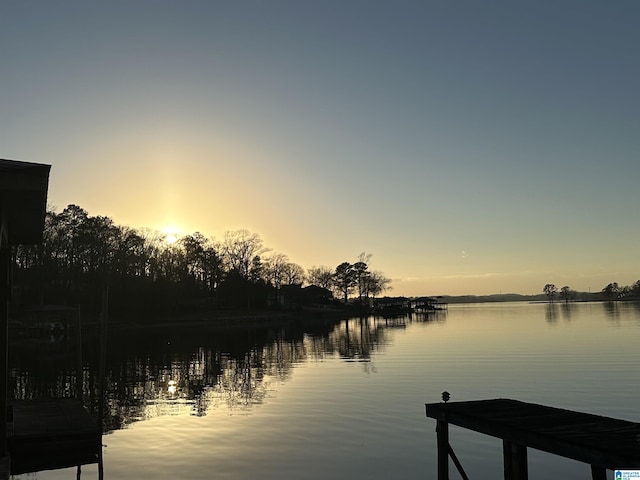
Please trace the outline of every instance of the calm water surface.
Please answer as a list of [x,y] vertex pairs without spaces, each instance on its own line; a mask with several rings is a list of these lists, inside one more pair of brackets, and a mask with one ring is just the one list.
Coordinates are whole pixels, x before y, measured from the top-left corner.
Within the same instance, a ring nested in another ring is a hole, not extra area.
[[[106,479],[391,479],[436,478],[435,422],[424,415],[424,404],[439,401],[442,390],[450,391],[453,401],[505,397],[622,418],[640,422],[640,305],[630,303],[610,304],[592,303],[563,305],[506,303],[451,306],[447,313],[390,320],[375,317],[294,328],[290,327],[236,332],[222,331],[170,333],[153,332],[141,339],[113,335],[109,338],[107,434],[103,437],[104,474]],[[11,358],[15,396],[74,393],[75,372],[54,361],[37,364],[17,354]],[[450,441],[470,478],[489,479],[502,477],[502,441],[451,426]],[[529,449],[530,478],[589,479],[589,466]],[[15,479],[75,479],[75,468],[21,475]],[[89,358],[85,367],[85,400],[96,403],[95,371]],[[97,465],[83,466],[82,478],[97,478]]]

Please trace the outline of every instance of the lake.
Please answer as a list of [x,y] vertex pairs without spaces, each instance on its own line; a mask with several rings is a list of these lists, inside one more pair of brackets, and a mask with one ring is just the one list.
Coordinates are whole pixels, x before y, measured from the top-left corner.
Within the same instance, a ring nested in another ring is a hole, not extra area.
[[[375,317],[246,330],[188,328],[181,332],[148,331],[143,336],[113,334],[109,336],[107,370],[108,386],[107,433],[103,438],[104,477],[108,479],[389,479],[436,478],[436,446],[435,421],[425,416],[424,403],[440,402],[441,392],[450,391],[452,401],[497,398],[510,398],[640,422],[640,304],[616,303],[537,304],[513,303],[451,305],[447,311],[388,319]],[[34,360],[32,352],[22,351],[10,354],[10,387],[17,396],[74,394],[75,370],[51,354],[47,360]],[[471,479],[502,478],[502,444],[500,440],[451,426],[450,443]],[[530,478],[589,479],[590,466],[529,449]],[[85,401],[96,406],[97,356],[95,347],[85,355],[84,378]],[[14,479],[68,479],[77,474],[74,468],[18,476]],[[97,478],[97,465],[82,466],[82,478]]]

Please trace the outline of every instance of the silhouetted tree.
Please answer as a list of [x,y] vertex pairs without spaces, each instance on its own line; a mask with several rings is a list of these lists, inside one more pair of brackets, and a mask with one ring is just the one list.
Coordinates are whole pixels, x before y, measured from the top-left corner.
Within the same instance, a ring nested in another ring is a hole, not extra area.
[[184,249],[184,258],[185,276],[192,285],[200,287],[204,285],[205,274],[204,271],[204,250],[208,241],[200,232],[195,232],[194,234],[185,236],[179,239],[177,243]]
[[[266,306],[267,298],[273,298],[273,289],[288,285],[300,286],[306,281],[304,269],[282,253],[263,258],[267,251],[258,235],[245,230],[226,232],[220,244],[198,232],[184,236],[174,243],[168,242],[165,235],[150,229],[136,229],[115,225],[111,217],[93,216],[79,206],[70,204],[60,214],[53,211],[46,212],[42,246],[16,246],[11,249],[14,268],[14,300],[18,303],[45,303],[82,304],[84,311],[98,312],[102,305],[103,292],[110,289],[109,301],[123,312],[165,312],[169,306],[176,310],[184,306],[213,301],[217,306],[218,293],[221,305],[239,308],[258,308]],[[363,301],[387,289],[390,281],[378,272],[370,272],[368,264],[371,255],[362,253],[355,265],[345,261],[333,271],[328,267],[312,267],[308,272],[308,283],[323,288],[332,287],[338,290],[346,303],[356,287],[359,298]]]
[[205,281],[210,296],[215,300],[215,296],[218,285],[220,284],[223,278],[222,258],[217,249],[214,245],[208,245],[203,252],[203,265]]
[[359,261],[352,265],[355,287],[357,288],[359,301],[362,303],[364,297],[368,297],[369,285],[370,271],[369,273],[367,262]]
[[546,284],[543,289],[544,294],[546,295],[550,302],[553,302],[557,294],[557,287],[553,284]]
[[371,273],[368,265],[373,254],[368,254],[364,252],[361,252],[358,257],[358,261],[353,266],[356,279],[356,286],[358,291],[358,295],[360,303],[363,303],[363,298],[368,299],[369,296],[370,278]]
[[314,285],[326,289],[330,289],[332,285],[333,275],[334,271],[330,267],[322,266],[319,267],[313,266],[307,270],[307,281],[310,285]]
[[276,253],[265,259],[264,268],[265,278],[267,282],[271,284],[278,290],[284,282],[286,264],[289,262],[288,256],[280,253]]
[[121,278],[134,277],[145,277],[147,272],[147,260],[145,248],[145,239],[136,230],[125,227],[121,229],[121,234],[114,253],[114,270],[119,274]]
[[382,293],[391,289],[391,280],[383,275],[382,272],[376,271],[372,271],[368,278],[368,291],[373,299]]
[[336,268],[333,279],[334,285],[344,298],[344,303],[348,303],[348,296],[356,284],[356,278],[353,265],[348,262],[344,262],[339,265]]
[[260,255],[256,255],[252,258],[248,274],[248,277],[251,282],[255,284],[262,282],[265,283],[263,279],[264,277],[264,266],[261,259]]
[[560,290],[560,298],[567,302],[574,299],[576,294],[577,293],[568,286],[563,286]]
[[626,285],[622,287],[621,286],[618,297],[619,299],[628,298],[632,296],[633,296],[633,287],[628,285]]
[[235,271],[243,278],[249,278],[251,264],[254,258],[268,251],[268,249],[263,246],[263,242],[257,234],[252,233],[245,229],[225,232],[223,240],[221,244],[221,250],[224,259],[228,266],[228,269]]
[[302,285],[304,281],[304,269],[299,265],[291,262],[287,262],[284,266],[283,274],[284,276],[284,281],[286,285]]
[[617,282],[614,282],[610,283],[602,289],[602,292],[605,298],[610,301],[617,299],[620,293],[620,288]]

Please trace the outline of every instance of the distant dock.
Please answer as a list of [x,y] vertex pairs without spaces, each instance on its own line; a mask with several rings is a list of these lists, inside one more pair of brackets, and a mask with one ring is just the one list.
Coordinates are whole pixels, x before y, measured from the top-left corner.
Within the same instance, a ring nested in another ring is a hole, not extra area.
[[373,312],[385,316],[401,315],[415,313],[426,313],[447,310],[449,304],[432,297],[409,298],[401,297],[390,298],[386,297],[377,302]]
[[504,473],[505,480],[528,480],[527,457],[527,447],[590,464],[592,480],[606,480],[606,469],[640,469],[640,423],[507,399],[492,399],[476,401],[426,404],[426,415],[437,420],[438,480],[449,480],[449,457],[453,461],[463,478],[467,477],[449,442],[448,424],[455,425],[498,438],[503,439]]

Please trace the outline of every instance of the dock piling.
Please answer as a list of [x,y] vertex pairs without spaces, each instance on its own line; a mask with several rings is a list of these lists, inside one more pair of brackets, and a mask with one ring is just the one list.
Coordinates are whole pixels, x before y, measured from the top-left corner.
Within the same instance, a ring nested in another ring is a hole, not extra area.
[[436,425],[437,441],[437,458],[438,480],[449,480],[448,464],[449,458],[449,440],[448,423],[442,420],[438,420]]
[[528,480],[527,450],[525,446],[520,445],[504,440],[503,441],[504,480]]
[[593,465],[591,465],[592,479],[593,480],[607,480],[606,473],[606,469]]

